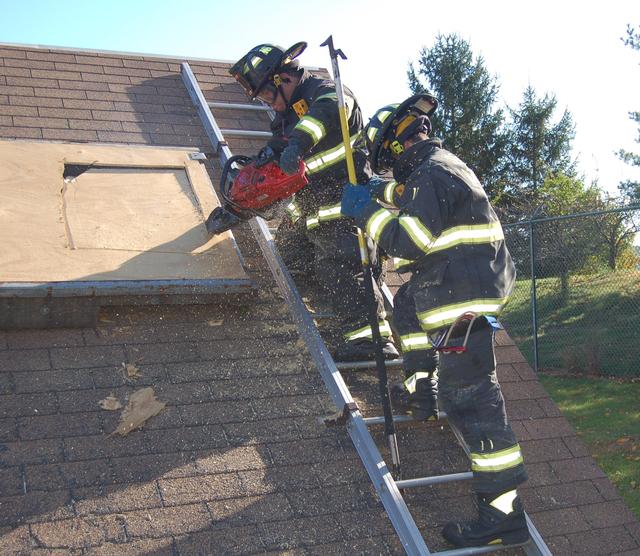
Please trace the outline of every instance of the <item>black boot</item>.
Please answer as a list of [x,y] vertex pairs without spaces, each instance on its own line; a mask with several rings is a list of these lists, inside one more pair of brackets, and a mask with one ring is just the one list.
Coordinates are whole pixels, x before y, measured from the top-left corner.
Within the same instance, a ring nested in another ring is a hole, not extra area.
[[[463,547],[482,546],[495,544],[512,545],[522,544],[529,540],[530,536],[521,502],[516,493],[511,504],[510,499],[510,493],[515,493],[515,489],[506,493],[486,495],[478,495],[478,507],[479,515],[478,519],[467,522],[451,522],[445,525],[442,531],[442,536],[449,542],[457,547]],[[508,508],[502,508],[508,512],[506,513],[495,506],[499,506],[500,496],[506,496]]]
[[[345,342],[338,346],[334,354],[334,360],[337,362],[374,361],[375,361],[376,353],[376,347],[373,341],[367,340]],[[388,338],[382,338],[384,358],[388,360],[398,358],[399,354],[393,343]]]

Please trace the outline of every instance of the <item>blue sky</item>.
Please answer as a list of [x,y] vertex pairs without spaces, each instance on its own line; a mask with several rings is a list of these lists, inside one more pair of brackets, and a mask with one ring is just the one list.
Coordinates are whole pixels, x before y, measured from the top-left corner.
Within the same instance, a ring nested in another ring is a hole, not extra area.
[[574,116],[578,133],[573,146],[587,181],[597,178],[604,189],[613,192],[620,179],[640,179],[640,171],[617,161],[614,152],[621,147],[638,152],[637,128],[628,118],[628,111],[640,109],[640,54],[623,45],[621,39],[628,23],[640,28],[640,3],[636,0],[609,0],[606,4],[541,0],[534,2],[488,0],[484,2],[453,0],[435,3],[418,0],[394,2],[347,0],[325,0],[319,2],[216,0],[194,3],[160,0],[0,0],[0,43],[32,44],[231,60],[235,60],[256,44],[269,41],[287,47],[302,39],[310,44],[300,60],[306,65],[330,67],[327,49],[319,46],[330,34],[349,58],[340,64],[343,80],[356,93],[367,117],[384,104],[401,101],[409,95],[405,70],[423,46],[431,46],[437,33],[457,33],[469,41],[475,54],[483,55],[487,69],[499,79],[503,103],[516,108],[528,83],[540,94],[555,93],[559,103],[558,118],[566,106]]

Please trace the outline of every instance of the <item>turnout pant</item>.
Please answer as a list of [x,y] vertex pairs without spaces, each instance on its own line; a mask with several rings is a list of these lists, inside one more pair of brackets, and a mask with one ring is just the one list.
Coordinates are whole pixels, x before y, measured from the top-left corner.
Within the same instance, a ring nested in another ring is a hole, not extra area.
[[[394,299],[393,325],[400,337],[404,363],[404,370],[407,377],[419,371],[431,371],[438,365],[438,392],[440,409],[445,411],[450,422],[459,429],[470,450],[474,490],[479,494],[488,494],[506,491],[515,487],[526,480],[527,476],[518,442],[508,421],[501,389],[497,378],[494,350],[494,329],[485,318],[477,318],[467,342],[467,351],[462,353],[435,353],[430,338],[444,331],[428,334],[421,329],[416,313],[421,311],[419,295],[416,307],[416,293],[425,285],[412,282],[413,278],[399,289]],[[450,339],[449,345],[462,344],[463,337]]]
[[[339,333],[345,341],[371,339],[368,314],[370,301],[366,295],[356,227],[348,220],[343,218],[322,222],[311,229],[307,229],[303,217],[294,223],[289,222],[281,224],[276,233],[276,244],[283,260],[289,269],[299,271],[296,281],[303,279],[304,274],[313,274],[330,303],[339,323]],[[377,255],[376,244],[367,239],[369,255],[374,276],[374,293],[381,334],[385,336],[390,336],[390,328],[385,319],[384,305],[378,285],[382,280],[382,266]]]

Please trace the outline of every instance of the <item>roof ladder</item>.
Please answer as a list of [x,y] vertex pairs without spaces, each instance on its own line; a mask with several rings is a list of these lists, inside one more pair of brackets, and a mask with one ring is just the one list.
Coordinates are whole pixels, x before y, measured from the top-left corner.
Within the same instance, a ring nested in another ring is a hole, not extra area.
[[[312,317],[303,302],[292,279],[275,246],[273,238],[263,218],[251,218],[249,224],[283,296],[289,307],[291,314],[337,408],[343,412],[345,426],[382,503],[407,554],[411,556],[426,556],[432,554],[447,556],[482,554],[505,548],[500,546],[457,549],[434,553],[430,552],[401,494],[400,489],[470,478],[471,473],[461,473],[401,481],[394,480],[367,427],[384,422],[382,418],[364,418],[354,401],[336,363],[332,359],[316,327]],[[210,108],[223,109],[270,110],[263,106],[207,102],[188,63],[184,62],[181,66],[182,79],[196,108],[213,147],[223,164],[232,156],[224,136],[235,136],[272,137],[270,132],[238,130],[220,130]],[[532,540],[522,547],[529,556],[551,556],[550,551],[527,516]],[[371,363],[363,362],[349,367],[371,367]],[[398,421],[411,420],[408,416],[397,415],[394,419]],[[458,431],[454,430],[458,441],[462,440]],[[388,288],[385,293],[389,298]]]

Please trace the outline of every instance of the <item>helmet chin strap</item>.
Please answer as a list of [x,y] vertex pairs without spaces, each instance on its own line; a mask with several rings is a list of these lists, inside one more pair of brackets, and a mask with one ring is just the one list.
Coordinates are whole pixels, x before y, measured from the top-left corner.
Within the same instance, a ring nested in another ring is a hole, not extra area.
[[273,81],[276,87],[277,93],[281,95],[285,104],[285,111],[288,111],[291,107],[290,103],[290,99],[287,99],[282,84],[286,81],[288,83],[292,81],[288,78],[282,79],[278,73],[273,76]]

